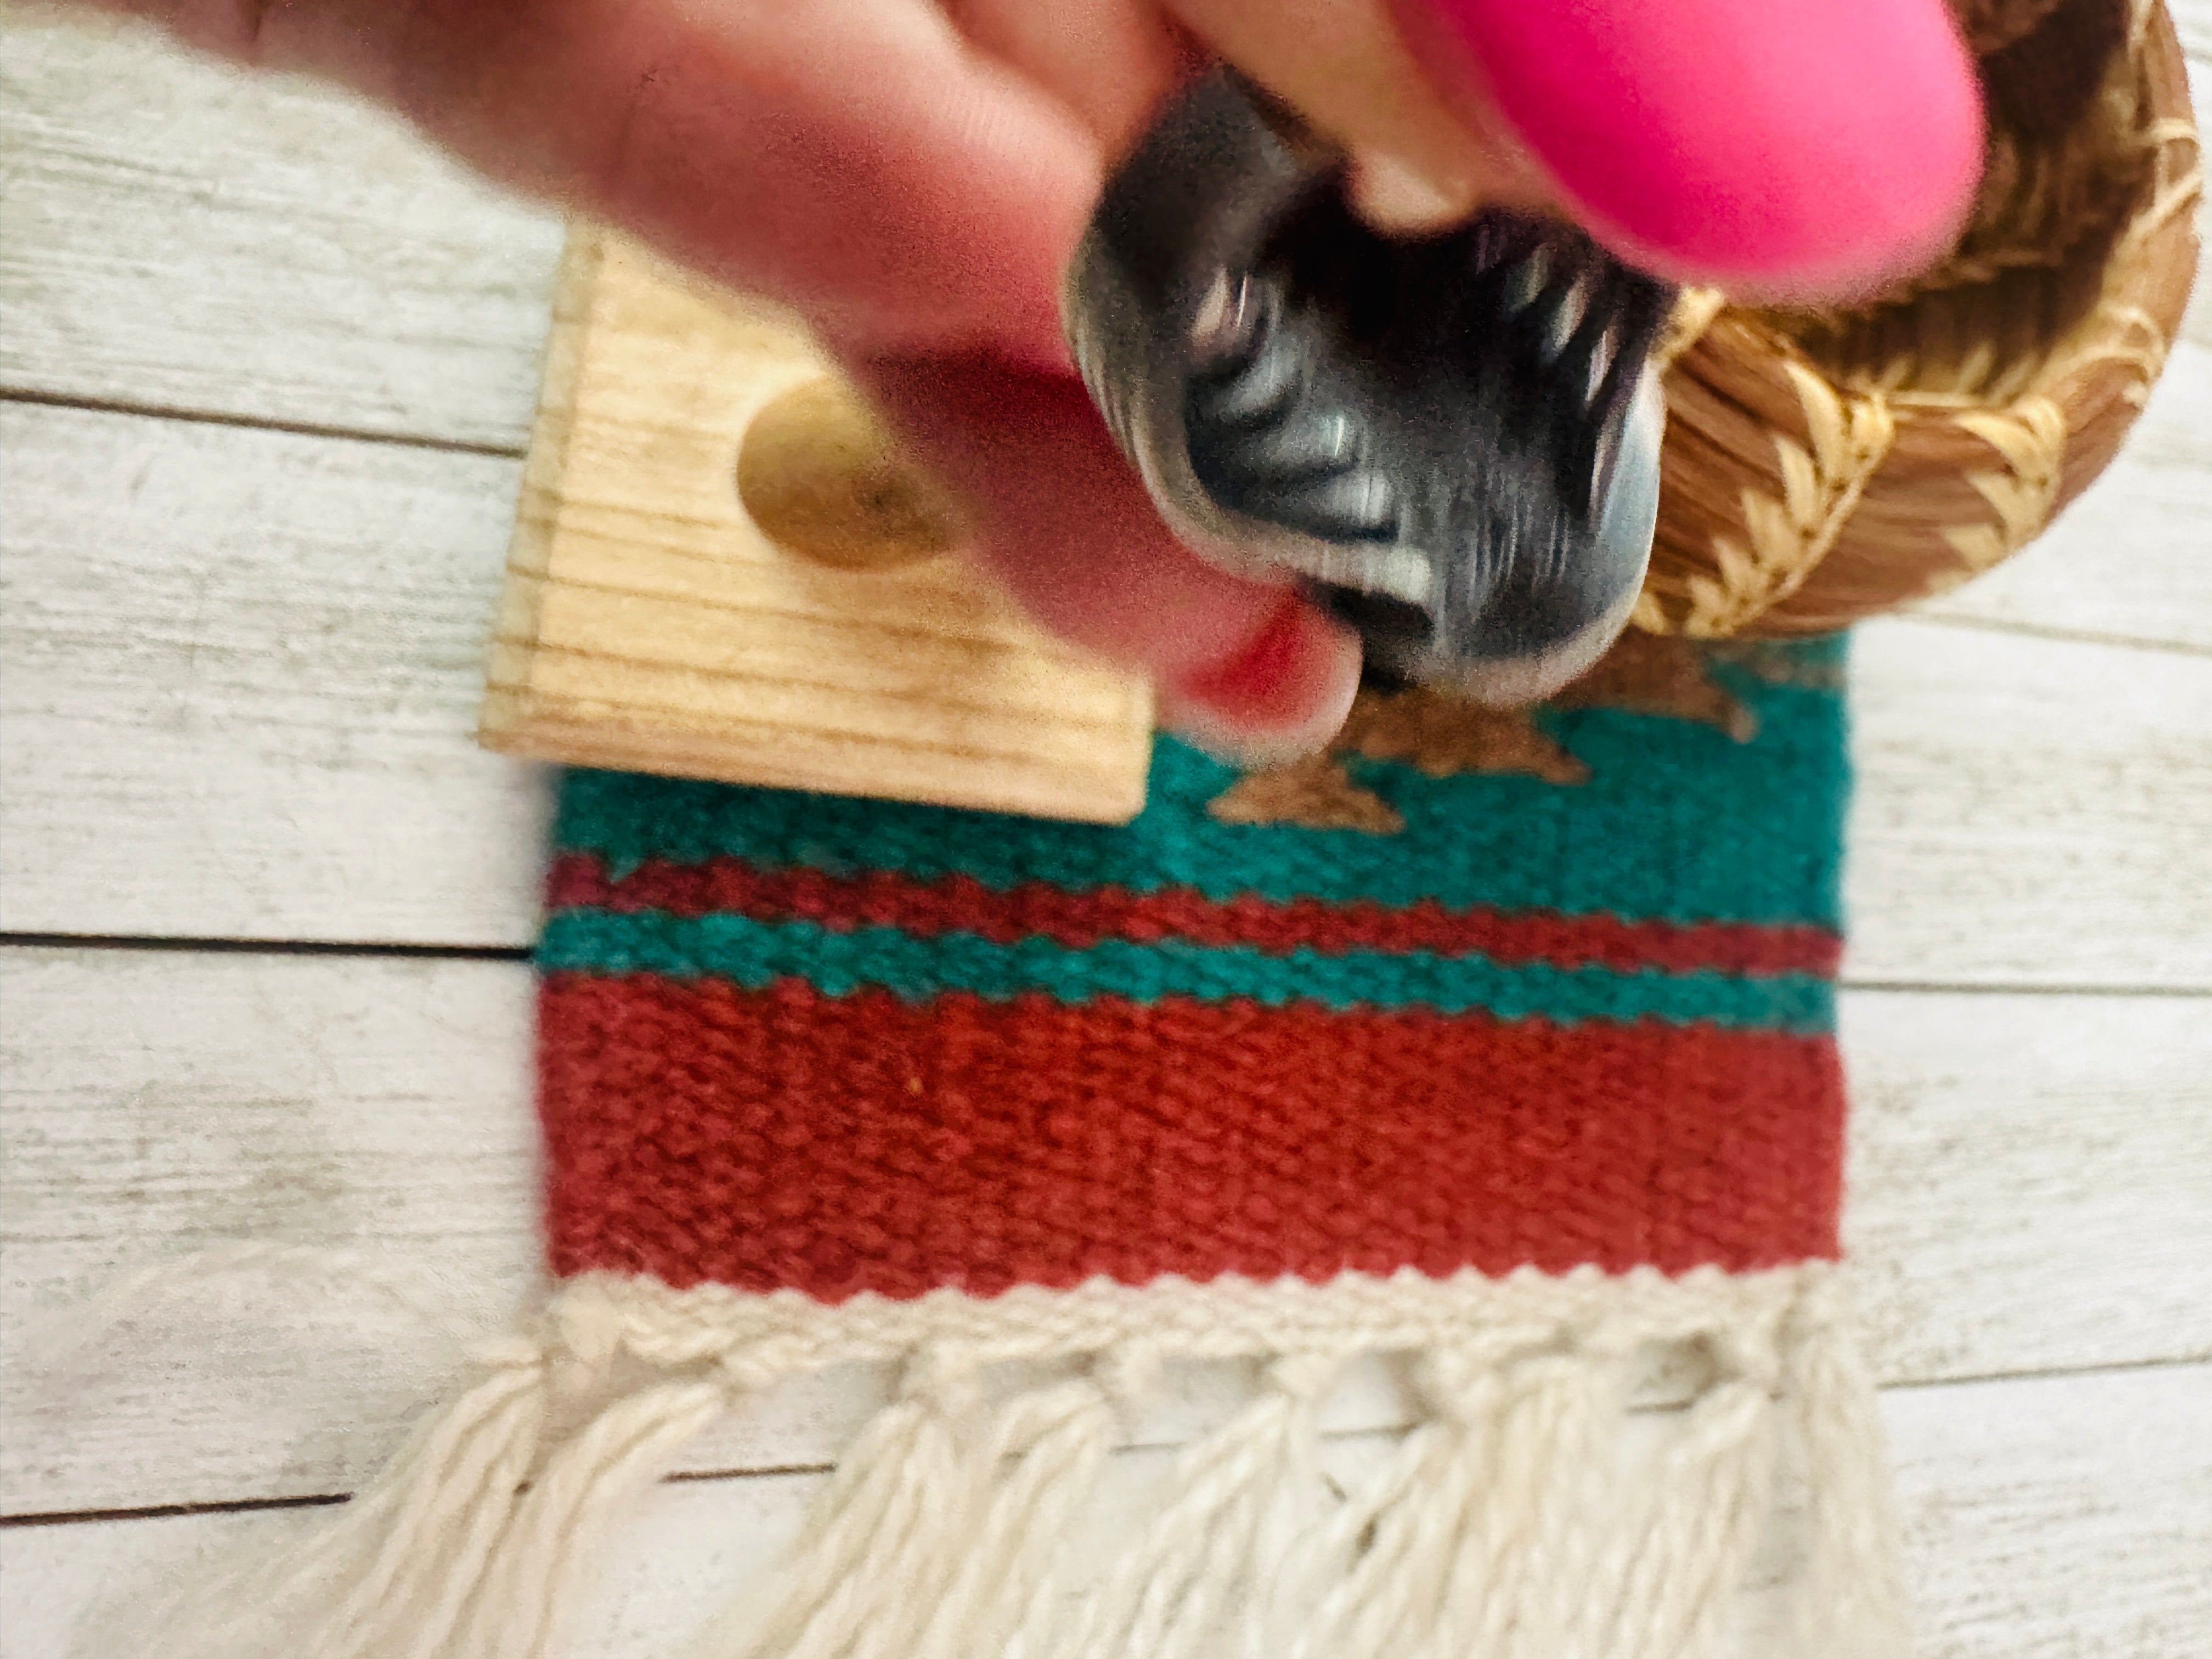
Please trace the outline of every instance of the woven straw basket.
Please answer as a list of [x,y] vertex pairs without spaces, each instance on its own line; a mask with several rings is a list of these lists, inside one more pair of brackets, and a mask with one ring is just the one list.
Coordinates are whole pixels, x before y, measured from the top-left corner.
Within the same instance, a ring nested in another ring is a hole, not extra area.
[[1984,186],[1971,222],[1948,259],[1910,283],[1852,311],[1783,312],[1735,307],[1709,289],[1686,293],[1660,349],[1670,416],[1656,541],[1636,623],[1647,629],[1706,637],[1814,633],[1950,589],[2017,551],[2103,471],[2147,399],[2185,307],[2197,260],[2196,207],[2203,182],[2181,49],[2164,5],[2144,0],[1958,0],[1956,10],[1981,63],[1990,128]]

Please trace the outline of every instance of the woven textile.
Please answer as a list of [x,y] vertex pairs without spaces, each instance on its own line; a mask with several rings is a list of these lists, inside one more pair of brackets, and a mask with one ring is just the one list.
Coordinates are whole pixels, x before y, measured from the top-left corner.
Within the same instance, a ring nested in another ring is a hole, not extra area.
[[[380,1659],[548,1659],[611,1530],[702,1427],[833,1366],[889,1363],[887,1400],[852,1439],[787,1559],[763,1568],[687,1653],[694,1659],[1686,1659],[1705,1654],[1901,1655],[1879,1432],[1837,1290],[1844,1097],[1831,1031],[1845,752],[1840,641],[1711,648],[1637,635],[1548,709],[1486,713],[1420,693],[1364,695],[1331,755],[1246,778],[1163,738],[1141,817],[1108,829],[591,772],[566,779],[539,961],[550,1303],[324,1532],[289,1559],[222,1578],[158,1626],[165,1655]],[[1139,1499],[1115,1487],[1180,1370],[1210,1365],[1243,1378],[1224,1415],[1167,1431],[1182,1444]],[[1321,1431],[1348,1387],[1367,1436],[1331,1444]]]
[[1208,809],[1238,782],[1224,768],[1164,739],[1146,812],[1127,828],[1100,828],[594,773],[568,779],[540,963],[552,1265],[823,1298],[1115,1281],[1367,1273],[1769,1267],[1834,1255],[1843,1104],[1831,1033],[1843,763],[1839,696],[1737,672],[1728,681],[1758,726],[1749,743],[1700,723],[1590,708],[1547,717],[1549,735],[1589,773],[1568,786],[1514,772],[1431,778],[1406,763],[1358,761],[1359,779],[1405,820],[1396,835],[1224,823]]

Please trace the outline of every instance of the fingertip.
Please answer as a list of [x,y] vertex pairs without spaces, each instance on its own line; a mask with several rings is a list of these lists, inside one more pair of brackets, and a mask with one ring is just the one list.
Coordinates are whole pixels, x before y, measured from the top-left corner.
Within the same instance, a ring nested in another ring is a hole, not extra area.
[[1116,450],[1080,382],[981,357],[856,363],[856,368],[922,461],[961,496],[975,532],[969,548],[1009,596],[1048,631],[1110,660],[1144,672],[1158,685],[1164,721],[1223,757],[1299,756],[1322,748],[1340,726],[1358,688],[1360,652],[1356,636],[1286,587],[1247,579],[1205,562],[1173,538],[1133,471]]
[[1669,4],[1526,4],[1523,0],[1392,0],[1425,64],[1468,104],[1502,116],[1589,229],[1628,257],[1665,275],[1778,297],[1846,297],[1924,265],[1949,245],[1970,210],[1981,171],[1984,121],[1973,61],[1942,0],[1859,0],[1859,3],[1775,6],[1768,0],[1669,0]]
[[1385,234],[1416,235],[1448,228],[1472,212],[1484,195],[1480,181],[1466,173],[1447,177],[1417,168],[1398,157],[1378,152],[1353,155],[1346,195],[1354,213],[1372,229]]
[[1163,724],[1216,757],[1249,769],[1284,764],[1323,750],[1342,728],[1359,688],[1361,651],[1356,636],[1297,596],[1285,594],[1255,633],[1213,665],[1163,685],[1160,700]]

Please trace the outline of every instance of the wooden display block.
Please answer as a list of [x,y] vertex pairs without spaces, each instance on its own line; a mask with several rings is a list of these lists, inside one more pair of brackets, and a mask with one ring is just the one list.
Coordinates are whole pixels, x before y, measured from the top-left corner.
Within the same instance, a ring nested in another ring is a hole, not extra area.
[[769,310],[708,291],[616,237],[579,228],[565,258],[489,670],[480,737],[493,750],[563,763],[1098,822],[1127,821],[1143,805],[1152,706],[1146,686],[1044,635],[958,558],[951,510],[902,465],[805,334]]

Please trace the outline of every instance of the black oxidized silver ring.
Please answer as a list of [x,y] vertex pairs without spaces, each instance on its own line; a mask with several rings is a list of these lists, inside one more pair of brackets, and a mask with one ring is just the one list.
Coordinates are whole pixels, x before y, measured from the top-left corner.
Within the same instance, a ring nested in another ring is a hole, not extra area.
[[1213,71],[1179,98],[1108,185],[1069,276],[1067,329],[1090,392],[1173,531],[1203,555],[1237,571],[1297,581],[1363,635],[1370,668],[1384,678],[1434,683],[1489,703],[1534,702],[1588,667],[1624,629],[1642,584],[1656,521],[1663,409],[1648,356],[1674,299],[1667,285],[1622,265],[1570,226],[1495,210],[1439,236],[1386,239],[1356,220],[1342,203],[1342,158],[1231,71]]

